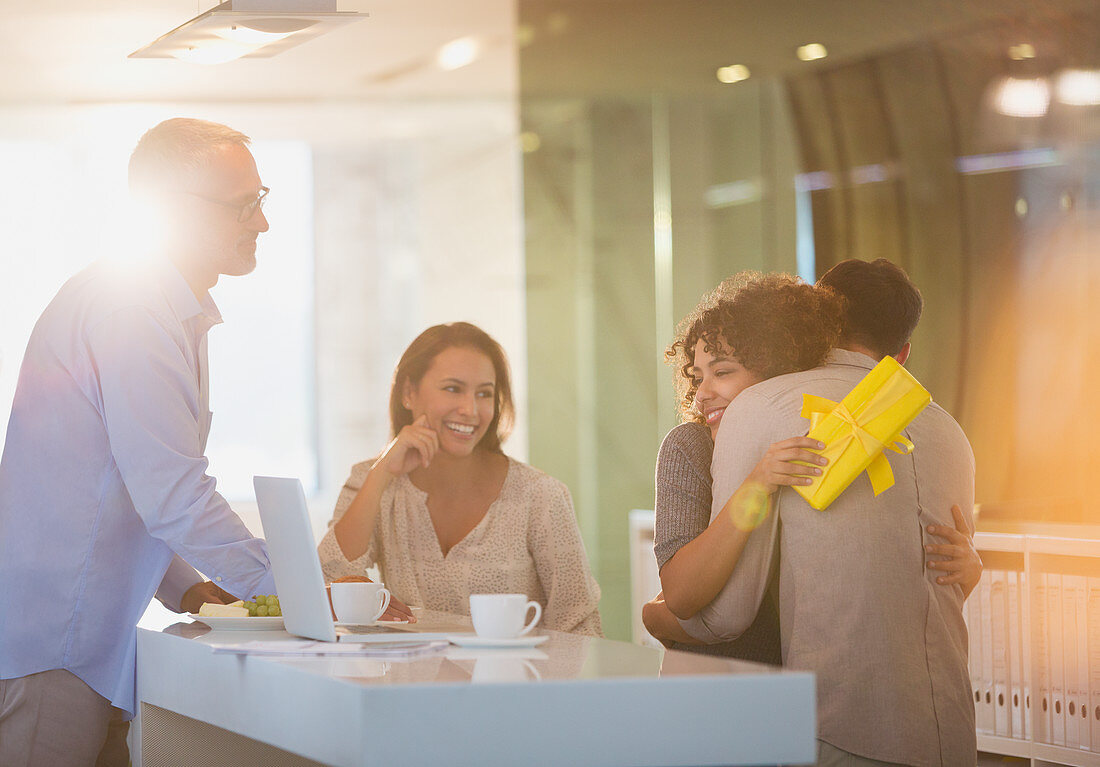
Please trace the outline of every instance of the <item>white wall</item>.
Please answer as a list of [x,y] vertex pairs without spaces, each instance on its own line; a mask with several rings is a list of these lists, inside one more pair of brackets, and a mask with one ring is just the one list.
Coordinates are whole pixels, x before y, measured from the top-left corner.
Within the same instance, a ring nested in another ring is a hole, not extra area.
[[[329,510],[351,464],[377,453],[388,437],[387,398],[393,366],[409,341],[430,324],[461,319],[479,324],[502,343],[511,358],[519,415],[517,428],[506,448],[520,460],[527,456],[524,296],[518,121],[514,98],[438,102],[136,105],[0,108],[0,156],[10,171],[0,183],[0,228],[5,243],[0,256],[0,422],[6,421],[26,338],[37,315],[67,276],[109,250],[119,231],[134,226],[124,215],[126,157],[142,131],[164,118],[181,115],[222,121],[253,136],[264,181],[264,148],[286,142],[306,145],[312,160],[313,189],[272,189],[271,230],[261,238],[259,269],[292,269],[295,248],[313,261],[313,360],[288,357],[293,375],[312,362],[313,394],[306,426],[317,449],[318,492],[310,505]],[[262,333],[242,318],[252,304],[242,287],[259,275],[225,281],[213,291],[227,321],[213,331],[211,344],[249,345]],[[279,224],[279,204],[307,205],[312,197],[312,244]],[[212,463],[211,470],[228,487],[250,486],[251,473],[266,473],[264,465],[251,466],[246,458]],[[213,392],[229,378],[248,380],[257,360],[229,358],[212,367]],[[257,405],[246,393],[217,404],[212,442],[218,437],[219,413]],[[264,260],[265,250],[292,236],[295,243],[282,266]],[[267,392],[262,418],[280,418],[278,394]],[[280,338],[267,338],[262,353],[280,358]],[[255,385],[273,387],[277,382],[255,381]],[[13,210],[31,211],[30,215],[11,216]]]

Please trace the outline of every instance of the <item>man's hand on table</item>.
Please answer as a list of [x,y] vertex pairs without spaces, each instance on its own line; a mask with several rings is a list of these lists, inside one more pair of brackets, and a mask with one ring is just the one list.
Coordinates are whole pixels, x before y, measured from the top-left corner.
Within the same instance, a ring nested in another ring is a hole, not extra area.
[[236,597],[222,589],[212,582],[204,581],[194,585],[185,592],[180,603],[181,611],[187,613],[198,613],[203,603],[228,604],[238,601]]

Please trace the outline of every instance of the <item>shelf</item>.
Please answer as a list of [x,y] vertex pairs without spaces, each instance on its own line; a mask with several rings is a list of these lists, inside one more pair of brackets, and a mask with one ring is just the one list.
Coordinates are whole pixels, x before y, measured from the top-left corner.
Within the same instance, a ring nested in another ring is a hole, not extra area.
[[1059,765],[1067,765],[1071,767],[1100,767],[1100,755],[1089,751],[1039,743],[1032,743],[1032,756],[1033,760]]
[[1032,754],[1032,748],[1034,744],[1029,741],[978,733],[977,738],[977,747],[980,752],[984,752],[1017,757],[1030,758]]
[[1090,744],[1093,750],[988,734],[993,727],[1002,732],[1019,732],[1019,719],[999,708],[998,688],[1010,698],[1014,691],[1028,692],[1039,701],[1035,687],[1057,691],[1058,701],[1090,701],[1089,686],[1095,691],[1096,658],[1098,615],[1095,601],[1100,578],[1100,541],[1059,536],[984,532],[975,534],[974,542],[986,565],[981,582],[966,602],[966,619],[970,633],[971,681],[980,700],[976,704],[976,719],[985,732],[978,732],[978,750],[990,756],[982,764],[994,764],[995,755],[1030,760],[1031,767],[1100,767],[1100,743],[1095,743],[1091,720],[1071,722],[1066,714],[1043,713],[1037,708],[1025,712],[1031,719],[1025,723],[1028,734],[1045,739],[1079,739]]

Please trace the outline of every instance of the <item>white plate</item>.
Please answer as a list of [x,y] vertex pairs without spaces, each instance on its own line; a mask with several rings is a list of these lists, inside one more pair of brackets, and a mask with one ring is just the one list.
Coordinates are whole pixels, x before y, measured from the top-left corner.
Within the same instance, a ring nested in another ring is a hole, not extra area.
[[206,625],[215,630],[234,630],[238,631],[257,630],[278,630],[284,627],[283,616],[216,617],[210,616],[201,616],[197,614],[188,614],[191,618]]
[[503,648],[534,647],[550,639],[548,635],[530,635],[507,639],[497,639],[483,638],[472,634],[470,635],[450,635],[446,638],[452,643],[461,647],[480,648]]
[[335,627],[350,627],[369,626],[382,627],[398,625],[406,625],[410,622],[407,620],[377,620],[372,623],[365,624],[359,623],[335,621]]

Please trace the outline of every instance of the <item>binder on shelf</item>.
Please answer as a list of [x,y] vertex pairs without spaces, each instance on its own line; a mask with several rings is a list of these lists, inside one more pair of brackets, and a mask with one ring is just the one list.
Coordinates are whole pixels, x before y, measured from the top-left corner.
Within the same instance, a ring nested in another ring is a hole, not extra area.
[[[1087,607],[1088,599],[1088,578],[1084,576],[1075,576],[1077,587],[1076,623],[1077,627],[1077,651],[1078,707],[1077,718],[1079,730],[1079,747],[1084,750],[1092,750],[1093,746],[1089,716],[1090,701],[1089,668],[1089,631]],[[1100,641],[1100,637],[1093,635],[1094,641]]]
[[980,581],[965,602],[964,618],[966,622],[968,634],[968,665],[972,690],[971,694],[975,708],[975,719],[977,731],[982,732],[980,719],[981,681],[981,642],[982,628],[980,610],[980,602],[981,586]]
[[1017,633],[1018,664],[1021,693],[1020,698],[1020,708],[1023,737],[1029,741],[1033,738],[1032,729],[1033,718],[1032,709],[1032,693],[1033,685],[1032,680],[1033,670],[1028,652],[1028,643],[1027,628],[1028,624],[1027,611],[1029,604],[1029,574],[1025,571],[1017,572],[1018,580],[1018,589],[1019,623]]
[[1088,581],[1087,619],[1088,633],[1090,640],[1088,644],[1089,686],[1090,709],[1088,719],[1090,723],[1091,739],[1091,750],[1100,754],[1100,578],[1090,577]]
[[1013,570],[1006,572],[1006,587],[1008,630],[1008,675],[1009,737],[1024,740],[1027,736],[1024,724],[1025,718],[1025,699],[1023,651],[1021,586],[1023,577],[1023,572]]
[[993,692],[992,688],[993,666],[992,621],[992,586],[991,571],[983,571],[978,588],[981,634],[980,659],[981,657],[979,696],[977,715],[977,731],[987,734],[994,734]]
[[996,736],[1005,737],[1010,736],[1009,725],[1010,718],[1009,711],[1010,701],[1008,679],[1008,651],[1006,573],[1002,570],[990,571],[991,636],[992,658],[992,704],[994,723],[993,732]]
[[1051,743],[1050,661],[1049,622],[1047,615],[1047,574],[1031,572],[1034,591],[1031,596],[1030,627],[1031,647],[1032,688],[1034,695],[1031,708],[1031,718],[1034,742]]
[[1051,743],[1055,745],[1065,745],[1065,713],[1064,709],[1065,689],[1063,647],[1062,594],[1061,575],[1056,573],[1047,573],[1047,616],[1049,628],[1049,656],[1051,712]]
[[1062,575],[1062,605],[1061,616],[1062,620],[1064,689],[1063,714],[1065,722],[1065,745],[1070,748],[1080,747],[1078,701],[1079,697],[1077,667],[1077,630],[1076,621],[1077,599],[1077,577],[1070,575]]

